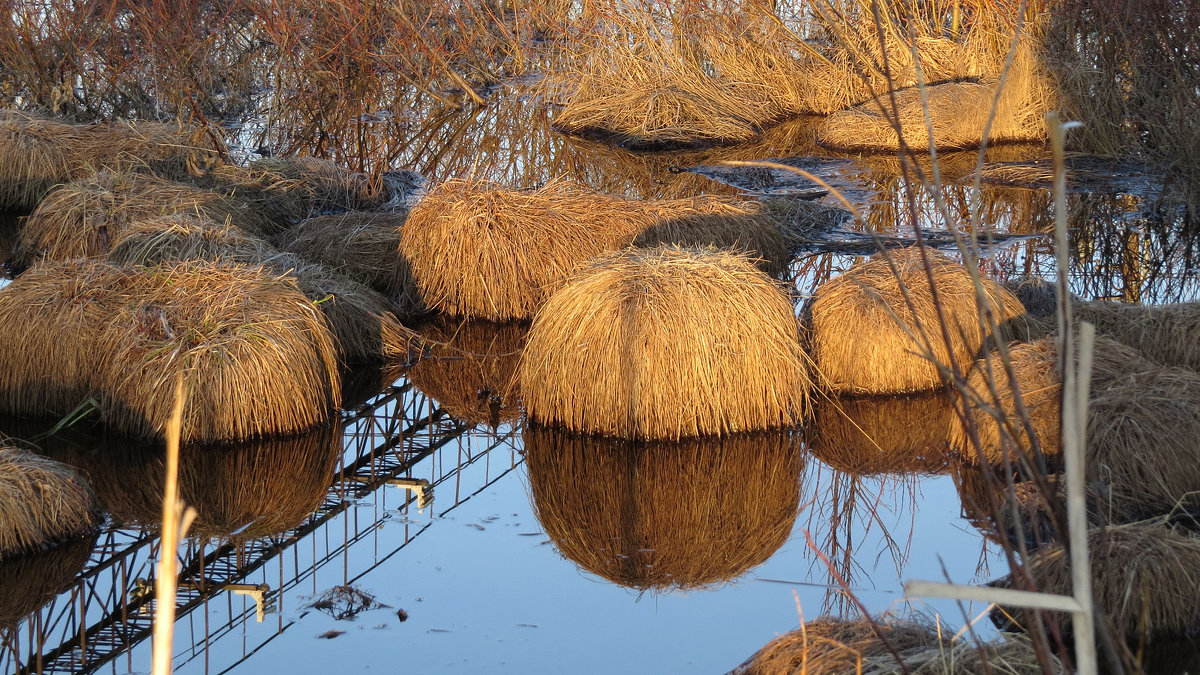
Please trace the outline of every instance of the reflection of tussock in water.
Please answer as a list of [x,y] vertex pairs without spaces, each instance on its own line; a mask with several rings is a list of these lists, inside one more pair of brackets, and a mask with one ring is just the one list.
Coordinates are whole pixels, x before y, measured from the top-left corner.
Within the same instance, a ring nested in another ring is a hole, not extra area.
[[805,442],[813,455],[830,466],[843,472],[857,475],[887,473],[934,473],[942,471],[947,466],[948,433],[954,414],[953,403],[943,391],[925,394],[905,396],[837,397],[818,400],[813,417],[804,429]]
[[744,434],[717,439],[640,443],[583,436],[544,427],[526,426],[524,442],[533,505],[541,523],[561,553],[586,570],[618,584],[642,590],[685,589],[707,587],[733,580],[767,559],[787,541],[798,510],[800,482],[806,464],[797,437],[787,433]]
[[71,584],[76,574],[83,569],[90,557],[98,535],[74,538],[46,551],[9,558],[0,562],[0,634],[6,628],[13,627],[25,617],[52,599]]
[[440,317],[418,329],[420,336],[428,342],[428,353],[415,363],[407,374],[415,387],[436,400],[456,419],[472,424],[489,424],[493,427],[520,417],[520,392],[516,377],[518,363],[529,324],[515,323],[498,324],[487,321]]
[[887,673],[912,672],[927,675],[979,675],[1001,673],[1034,675],[1042,673],[1033,645],[1024,638],[1007,638],[995,642],[977,643],[970,636],[955,636],[942,624],[922,617],[904,618],[886,615],[878,618],[850,620],[824,617],[806,623],[796,630],[775,638],[732,672],[733,675],[788,675],[795,673],[818,675],[843,675],[849,673],[883,675]]
[[[261,440],[226,446],[183,445],[179,454],[179,490],[182,501],[197,510],[197,517],[188,534],[197,538],[228,538],[242,540],[272,535],[296,527],[319,506],[333,477],[341,447],[341,426],[337,423],[300,436]],[[90,480],[104,509],[118,525],[156,527],[160,524],[165,462],[161,447],[136,445],[123,439],[90,435],[76,429],[68,435],[55,435],[40,441],[46,453],[80,469]]]

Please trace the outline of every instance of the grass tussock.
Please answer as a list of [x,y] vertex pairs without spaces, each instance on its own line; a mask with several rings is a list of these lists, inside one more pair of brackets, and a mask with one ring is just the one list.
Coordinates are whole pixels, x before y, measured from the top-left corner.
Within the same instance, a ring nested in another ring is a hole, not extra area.
[[570,182],[555,182],[535,191],[516,191],[482,181],[452,180],[436,186],[413,208],[401,233],[400,254],[409,264],[422,300],[429,308],[456,315],[500,321],[529,319],[581,261],[630,244],[650,246],[661,243],[728,246],[748,251],[773,271],[781,270],[787,259],[780,233],[757,205],[730,198],[711,196],[655,201],[636,201],[596,192]]
[[159,438],[169,417],[175,374],[182,372],[189,399],[183,419],[183,441],[217,442],[298,432],[328,420],[340,397],[335,342],[318,310],[291,281],[257,267],[217,265],[203,262],[165,264],[154,267],[116,267],[102,262],[84,260],[33,268],[0,293],[0,352],[5,358],[0,406],[12,415],[63,416],[90,400],[102,423],[123,434],[148,439]]
[[525,323],[494,324],[490,322],[439,317],[419,329],[418,334],[428,347],[428,351],[408,372],[408,376],[415,387],[437,401],[456,419],[472,424],[487,424],[494,428],[502,423],[516,420],[520,415],[520,392],[517,380],[517,367],[529,328]]
[[150,122],[117,122],[93,125],[77,125],[11,111],[0,120],[0,209],[24,210],[33,208],[56,184],[82,179],[104,170],[129,171],[147,171],[169,179],[183,179],[218,162],[226,151],[223,140],[202,129]]
[[[983,279],[983,307],[978,302],[972,277],[963,266],[931,250],[925,250],[937,294],[936,303],[920,248],[892,250],[859,264],[818,288],[810,305],[811,323],[811,350],[823,386],[838,393],[899,393],[929,390],[944,382],[936,363],[966,370],[990,336],[982,322],[985,311],[990,312],[998,326],[1025,313],[1015,295],[993,281]],[[944,319],[949,345],[941,332]],[[926,348],[932,360],[921,355]]]
[[886,473],[934,473],[943,471],[947,465],[948,436],[954,415],[953,403],[944,392],[907,396],[835,397],[818,401],[812,419],[806,424],[804,434],[806,443],[813,455],[833,468],[856,476]]
[[251,205],[236,198],[184,184],[171,182],[142,174],[105,172],[88,179],[63,185],[48,194],[26,220],[13,254],[13,263],[21,268],[42,261],[61,261],[83,257],[104,257],[124,235],[126,228],[137,222],[172,214],[193,214],[218,223],[228,221],[250,234],[264,236],[277,228],[271,219]]
[[386,294],[394,301],[401,317],[418,314],[423,310],[407,260],[399,253],[402,232],[407,218],[407,212],[374,212],[352,211],[347,213],[318,216],[304,221],[280,234],[278,239],[284,251],[348,277]]
[[[180,498],[198,513],[187,534],[202,539],[245,540],[276,535],[300,525],[320,505],[335,474],[341,447],[341,426],[328,423],[308,433],[284,438],[270,438],[217,446],[183,445],[180,450],[178,482]],[[161,498],[165,473],[165,459],[160,446],[134,444],[86,435],[86,450],[54,438],[46,439],[47,452],[79,468],[96,486],[100,503],[116,525],[157,528],[162,525]]]
[[734,579],[766,560],[788,540],[798,510],[804,455],[796,437],[788,433],[744,434],[718,439],[695,439],[674,443],[640,443],[589,437],[530,424],[523,432],[532,501],[539,521],[560,552],[586,571],[618,584],[642,590],[689,589],[711,587]]
[[1077,321],[1087,321],[1096,326],[1096,333],[1140,351],[1147,359],[1168,366],[1178,366],[1200,371],[1200,344],[1193,338],[1200,333],[1200,302],[1189,302],[1149,306],[1103,301],[1076,303],[1073,307],[1073,318]]
[[401,324],[394,314],[395,306],[383,295],[347,277],[317,264],[307,262],[294,255],[280,252],[265,241],[228,224],[219,225],[188,215],[173,215],[153,219],[130,226],[108,256],[108,262],[120,265],[157,265],[170,262],[199,261],[226,264],[259,265],[278,275],[294,279],[301,291],[319,307],[336,339],[340,357],[344,362],[359,363],[407,357],[414,344],[415,334]]
[[[1191,634],[1200,626],[1200,585],[1195,583],[1195,571],[1200,565],[1200,539],[1157,524],[1133,524],[1093,530],[1087,535],[1093,595],[1098,616],[1111,623],[1117,633],[1137,637]],[[1061,544],[1055,544],[1033,553],[1023,568],[1035,590],[1069,596],[1072,586],[1069,554]],[[1068,614],[1045,612],[1043,617],[1064,632],[1070,632],[1071,620]],[[1019,627],[1030,626],[1026,610],[1004,608],[1004,617]],[[1026,588],[1009,577],[1005,577],[992,584],[1003,587]]]
[[76,471],[61,463],[11,446],[0,448],[0,558],[39,550],[69,538],[92,532],[100,523],[98,503],[90,487]]
[[[1032,454],[1031,431],[1043,454],[1057,456],[1061,450],[1061,378],[1058,362],[1057,337],[1045,337],[1029,343],[1010,345],[1009,355],[1013,380],[997,352],[976,362],[968,375],[964,398],[969,417],[979,440],[979,449],[973,446],[968,428],[956,417],[950,435],[951,446],[968,456],[980,456],[995,464],[1002,464],[1006,448],[1013,462]],[[1105,338],[1097,338],[1094,343],[1091,381],[1094,392],[1127,373],[1153,369],[1153,364],[1140,356],[1135,350]],[[1029,422],[1028,429],[1022,422],[1017,406],[1018,392]]]
[[90,559],[97,539],[96,535],[88,537],[76,537],[45,551],[0,559],[0,631],[14,628],[25,618],[53,599],[72,584],[77,574],[82,571]]
[[841,675],[847,673],[859,673],[863,675],[889,675],[902,672],[936,675],[967,674],[1043,675],[1033,646],[1025,638],[1015,637],[977,644],[965,639],[953,639],[946,630],[923,621],[897,619],[885,616],[874,620],[863,619],[849,620],[824,617],[806,623],[800,628],[772,640],[733,672],[739,675]]
[[545,424],[560,425],[578,431],[630,438],[667,439],[793,426],[803,419],[809,407],[810,363],[799,343],[799,331],[788,296],[745,257],[717,249],[688,249],[667,246],[655,249],[627,249],[591,260],[553,295],[534,320],[520,366],[520,384],[529,418]]

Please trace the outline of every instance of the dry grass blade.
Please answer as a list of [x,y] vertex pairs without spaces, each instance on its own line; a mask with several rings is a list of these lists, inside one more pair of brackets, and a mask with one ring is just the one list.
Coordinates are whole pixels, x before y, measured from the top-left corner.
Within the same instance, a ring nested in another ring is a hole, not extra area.
[[[538,518],[560,552],[591,573],[618,584],[643,590],[691,589],[714,586],[732,580],[767,559],[788,540],[798,509],[804,457],[797,438],[787,433],[744,434],[720,439],[697,439],[675,443],[637,443],[583,436],[536,426],[527,426],[523,433],[532,499]],[[754,485],[752,494],[744,487]]]
[[[964,267],[934,252],[926,251],[939,302],[935,303],[920,248],[893,250],[860,264],[817,289],[809,309],[811,317],[811,349],[823,386],[837,393],[900,393],[927,390],[942,385],[943,379],[938,364],[966,369],[989,337],[981,324],[984,309],[978,305],[975,284]],[[1001,325],[1025,312],[1013,294],[991,280],[982,281],[987,308]],[[947,345],[940,328],[943,315],[951,344]]]
[[4,356],[2,408],[10,413],[28,415],[63,415],[92,398],[102,422],[125,434],[150,439],[160,438],[169,415],[169,383],[175,373],[183,372],[192,401],[184,421],[184,441],[223,441],[301,431],[327,420],[340,397],[334,340],[315,306],[289,281],[257,268],[196,262],[124,269],[91,260],[35,267],[0,292],[0,355]]
[[808,413],[811,366],[800,345],[798,326],[789,300],[780,287],[744,257],[722,250],[663,247],[651,250],[631,249],[590,260],[541,310],[534,321],[520,365],[520,383],[529,417],[542,423],[562,425],[572,430],[631,438],[667,439],[794,426]]
[[70,467],[50,459],[12,447],[0,447],[0,558],[24,552],[36,551],[69,538],[91,533],[100,523],[98,504],[91,489],[79,474]]

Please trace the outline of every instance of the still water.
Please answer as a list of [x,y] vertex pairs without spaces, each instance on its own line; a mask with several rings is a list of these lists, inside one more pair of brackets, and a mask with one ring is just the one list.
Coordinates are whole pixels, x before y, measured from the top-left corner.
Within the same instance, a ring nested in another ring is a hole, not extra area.
[[[543,672],[722,672],[735,666],[771,638],[823,613],[859,616],[847,590],[871,613],[911,606],[940,617],[954,629],[981,616],[984,606],[904,599],[903,580],[917,578],[978,584],[1008,572],[1003,556],[970,524],[949,469],[936,462],[865,463],[854,459],[859,442],[811,427],[806,434],[781,432],[652,451],[587,441],[525,427],[514,401],[489,402],[507,383],[476,381],[458,357],[432,356],[424,364],[355,373],[337,427],[298,439],[184,453],[182,497],[202,510],[195,534],[179,551],[182,573],[174,662],[179,672]],[[779,127],[749,147],[640,156],[553,133],[550,110],[530,99],[499,90],[486,106],[439,116],[388,151],[391,168],[414,168],[433,180],[475,175],[523,188],[565,176],[597,189],[644,198],[738,191],[767,196],[798,192],[838,205],[782,171],[685,170],[729,159],[789,158],[826,177],[864,214],[865,224],[832,228],[798,246],[788,279],[799,307],[820,283],[848,268],[873,234],[898,241],[945,234],[948,213],[960,226],[973,219],[986,239],[984,271],[1001,279],[1054,273],[1047,233],[1053,212],[1045,190],[987,184],[977,191],[965,179],[976,153],[943,158],[946,185],[938,201],[891,157],[831,156],[812,145],[811,123],[802,120]],[[0,568],[3,620],[0,672],[148,672],[152,602],[146,590],[158,551],[154,520],[162,478],[160,455],[74,427],[40,442],[43,451],[87,470],[112,517],[97,539],[23,566]],[[1072,289],[1082,297],[1164,302],[1197,298],[1191,239],[1175,206],[1158,204],[1161,187],[1137,174],[1130,183],[1071,195]],[[946,430],[903,411],[888,413],[907,443],[939,445]],[[323,602],[328,592],[348,585],[367,608],[341,620],[348,606]],[[996,149],[988,161],[1016,161],[1044,155],[1043,147]],[[513,327],[490,329],[476,344],[511,345]],[[514,349],[496,346],[478,360],[515,359]],[[15,422],[0,429],[26,439],[37,430]],[[984,617],[973,625],[985,639],[995,631]],[[510,372],[494,363],[480,373]],[[871,431],[882,445],[890,431]]]

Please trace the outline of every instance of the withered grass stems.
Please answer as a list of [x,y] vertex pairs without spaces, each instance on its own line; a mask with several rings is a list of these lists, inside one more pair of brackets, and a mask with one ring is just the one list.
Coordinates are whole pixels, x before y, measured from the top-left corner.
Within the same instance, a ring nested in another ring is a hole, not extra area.
[[529,417],[542,423],[560,425],[578,431],[630,438],[667,439],[794,426],[808,413],[812,368],[799,343],[799,329],[789,300],[780,287],[742,256],[719,249],[690,249],[666,246],[655,249],[627,249],[590,260],[541,308],[532,325],[520,367],[520,383]]
[[806,461],[797,437],[787,432],[740,434],[724,438],[642,443],[588,437],[530,424],[523,431],[532,502],[538,519],[560,552],[586,571],[621,585],[642,590],[690,589],[712,587],[733,580],[769,558],[788,540],[799,507],[800,485]]
[[[985,308],[978,305],[975,284],[965,267],[931,250],[926,251],[939,302],[935,303],[920,248],[894,250],[857,265],[818,288],[811,303],[811,351],[822,385],[837,393],[905,393],[937,388],[944,381],[937,364],[966,371],[990,336],[981,323],[985,310],[991,312],[1000,326],[1025,312],[1014,294],[993,281],[981,279]],[[951,344],[947,344],[940,329],[944,315]],[[1004,334],[993,339],[1007,339]]]
[[302,431],[328,420],[340,397],[335,342],[321,315],[293,282],[257,267],[217,265],[203,262],[168,264],[151,267],[115,267],[102,262],[84,260],[32,268],[0,293],[0,354],[5,360],[0,408],[17,415],[64,415],[90,399],[96,406],[100,422],[124,434],[152,440],[161,437],[169,412],[173,375],[183,372],[190,400],[183,426],[184,441],[219,442]]
[[84,535],[94,530],[100,523],[99,505],[90,487],[79,473],[67,465],[12,446],[0,447],[0,559],[17,554],[34,552],[73,537]]
[[483,181],[451,180],[434,187],[411,211],[402,231],[399,254],[407,261],[425,306],[448,313],[499,321],[529,319],[578,264],[597,255],[632,244],[652,246],[659,243],[728,246],[748,251],[774,273],[787,263],[781,234],[758,205],[733,198],[710,196],[654,201],[631,200],[592,191],[574,183],[559,180],[534,191],[513,190]]

